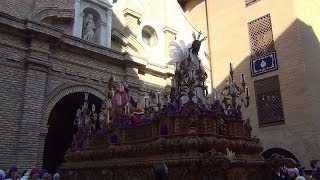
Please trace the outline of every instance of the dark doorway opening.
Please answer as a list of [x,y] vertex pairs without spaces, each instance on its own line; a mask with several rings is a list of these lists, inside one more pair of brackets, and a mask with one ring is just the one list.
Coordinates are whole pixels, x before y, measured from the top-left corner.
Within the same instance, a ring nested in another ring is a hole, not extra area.
[[271,148],[267,150],[262,153],[262,156],[266,159],[270,158],[272,154],[279,153],[277,154],[282,155],[286,157],[286,158],[290,158],[294,160],[299,164],[299,162],[297,158],[290,152],[284,149],[280,148]]
[[[76,92],[68,95],[62,98],[54,107],[50,114],[48,122],[49,127],[45,142],[43,161],[43,168],[46,168],[50,173],[54,173],[62,162],[64,162],[64,156],[67,150],[71,145],[73,140],[73,136],[77,130],[73,123],[76,115],[77,109],[80,109],[84,101],[84,92]],[[92,103],[96,105],[96,111],[100,111],[102,100],[95,96],[89,93],[89,106],[91,110]]]

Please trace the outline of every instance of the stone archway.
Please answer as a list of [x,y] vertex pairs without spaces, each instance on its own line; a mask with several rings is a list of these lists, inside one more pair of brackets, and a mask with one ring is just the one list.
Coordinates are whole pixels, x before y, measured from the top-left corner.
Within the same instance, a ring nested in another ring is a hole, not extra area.
[[[51,112],[48,119],[48,132],[45,139],[45,143],[43,157],[43,167],[47,169],[49,172],[54,173],[59,165],[64,161],[64,156],[66,152],[70,147],[73,140],[73,136],[76,132],[76,128],[73,123],[77,109],[81,108],[84,101],[84,92],[75,92],[65,96],[56,103]],[[101,107],[102,101],[100,98],[92,94],[89,94],[89,104],[90,108],[95,103],[97,112],[99,112]]]
[[290,158],[294,160],[299,164],[300,164],[299,160],[296,157],[296,156],[289,151],[281,148],[272,148],[265,150],[261,155],[266,159],[267,159],[271,157],[271,155],[272,155],[276,153],[279,153],[277,154],[282,155],[286,157],[286,158]]
[[[42,112],[42,123],[40,127],[40,133],[39,137],[40,147],[38,152],[36,153],[38,154],[37,165],[39,167],[43,165],[43,159],[45,143],[47,134],[49,130],[50,126],[48,123],[49,118],[51,113],[56,105],[65,97],[66,97],[71,94],[78,93],[82,93],[83,97],[79,97],[79,99],[83,104],[83,102],[84,93],[88,93],[90,94],[89,99],[90,102],[90,97],[94,97],[98,99],[102,102],[105,96],[102,91],[96,88],[89,86],[85,85],[73,84],[62,84],[54,89],[48,96],[48,97],[44,104]],[[72,113],[73,117],[72,118],[76,115]],[[101,103],[98,106],[100,107]],[[96,108],[96,109],[100,109],[101,108]],[[78,108],[80,107],[75,107]]]

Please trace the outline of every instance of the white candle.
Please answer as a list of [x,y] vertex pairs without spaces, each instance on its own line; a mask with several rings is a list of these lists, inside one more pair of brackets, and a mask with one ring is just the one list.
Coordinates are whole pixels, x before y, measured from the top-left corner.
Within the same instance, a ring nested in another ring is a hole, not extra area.
[[79,109],[78,108],[76,116],[79,117],[81,116],[81,110]]
[[122,105],[122,101],[121,96],[118,96],[117,101],[118,99],[118,105],[121,106]]
[[95,112],[95,108],[96,108],[94,104],[92,106],[92,112]]
[[123,83],[120,83],[120,92],[124,92],[124,87]]
[[108,108],[111,109],[112,107],[112,101],[110,99],[106,102],[108,103]]
[[219,101],[220,97],[219,99],[219,91],[215,91],[215,98],[214,96],[215,101]]
[[127,109],[128,106],[126,104],[124,107],[125,114],[128,114]]
[[102,112],[100,112],[99,115],[99,120],[102,121],[104,120],[104,116]]

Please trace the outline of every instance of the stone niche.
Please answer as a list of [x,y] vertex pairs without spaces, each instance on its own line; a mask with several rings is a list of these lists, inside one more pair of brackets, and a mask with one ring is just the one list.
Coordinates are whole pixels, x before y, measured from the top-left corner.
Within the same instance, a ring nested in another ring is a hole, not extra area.
[[73,35],[79,38],[110,48],[111,47],[111,43],[112,9],[112,5],[106,0],[74,0],[74,12],[75,10],[73,29]]

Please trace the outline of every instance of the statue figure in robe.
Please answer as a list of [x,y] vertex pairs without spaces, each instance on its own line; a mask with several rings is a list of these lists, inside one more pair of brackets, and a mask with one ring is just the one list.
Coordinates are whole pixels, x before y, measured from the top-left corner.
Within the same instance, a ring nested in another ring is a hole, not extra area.
[[92,14],[88,14],[84,20],[83,25],[83,39],[87,40],[91,42],[94,42],[95,32],[96,26],[94,21],[93,16]]
[[186,103],[191,100],[196,103],[203,103],[204,97],[208,95],[206,84],[205,86],[205,81],[207,78],[207,74],[204,68],[198,55],[201,45],[201,44],[206,38],[200,40],[201,32],[199,32],[198,38],[193,33],[194,40],[190,48],[187,48],[183,40],[177,41],[179,42],[174,41],[169,44],[169,48],[170,52],[169,51],[170,60],[168,64],[175,65],[176,69],[175,75],[172,80],[172,86],[173,88],[170,96],[174,95],[180,102],[174,102],[182,106]]

